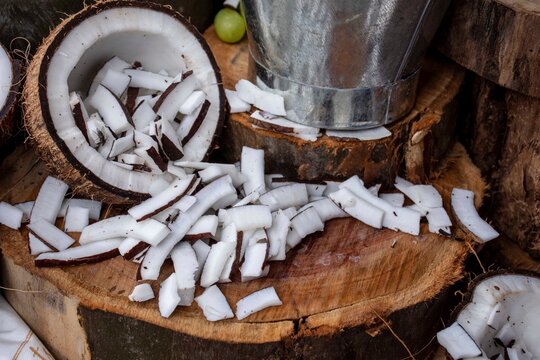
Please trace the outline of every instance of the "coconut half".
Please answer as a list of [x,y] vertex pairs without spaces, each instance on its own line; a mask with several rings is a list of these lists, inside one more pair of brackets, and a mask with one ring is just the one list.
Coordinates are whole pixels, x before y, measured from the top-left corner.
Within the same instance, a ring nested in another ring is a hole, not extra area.
[[540,359],[540,343],[538,339],[540,332],[538,320],[540,316],[540,279],[537,275],[513,273],[491,273],[479,278],[472,283],[472,289],[465,298],[463,305],[457,315],[455,323],[438,333],[437,337],[439,342],[454,359],[480,358],[499,359]]
[[13,117],[16,105],[16,99],[20,81],[20,67],[19,63],[13,60],[6,49],[0,43],[0,145],[5,143],[10,137],[14,126]]
[[[219,70],[210,49],[201,35],[186,19],[170,8],[150,2],[128,1],[103,1],[87,7],[62,22],[44,41],[30,65],[24,91],[25,103],[25,124],[39,154],[57,176],[68,183],[79,193],[110,203],[136,202],[147,198],[152,184],[158,178],[170,175],[118,166],[89,144],[76,122],[69,103],[71,91],[87,94],[95,76],[111,58],[117,57],[131,64],[140,63],[146,71],[157,73],[164,69],[169,75],[192,71],[210,104],[204,118],[187,143],[182,144],[183,161],[203,161],[212,148],[215,136],[219,131],[227,112],[226,99]],[[92,102],[87,100],[88,112],[93,114]],[[124,122],[113,131],[123,131]],[[135,86],[132,78],[130,86]]]

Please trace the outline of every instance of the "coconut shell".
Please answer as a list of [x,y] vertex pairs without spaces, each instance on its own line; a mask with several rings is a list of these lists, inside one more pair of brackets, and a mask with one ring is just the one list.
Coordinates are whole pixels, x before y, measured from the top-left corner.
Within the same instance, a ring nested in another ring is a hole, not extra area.
[[[106,183],[87,169],[72,155],[67,146],[58,136],[51,120],[46,93],[48,62],[67,34],[80,23],[87,18],[109,8],[136,6],[156,10],[167,13],[189,28],[207,53],[214,68],[218,83],[221,83],[221,75],[210,50],[202,36],[177,12],[167,7],[150,2],[110,0],[112,1],[100,1],[63,20],[47,37],[37,51],[29,67],[23,92],[24,104],[24,123],[38,155],[47,165],[51,173],[71,186],[72,190],[81,196],[112,204],[126,204],[139,202],[145,199],[150,195],[119,189]],[[225,105],[220,115],[215,135],[216,139],[227,113]],[[223,90],[219,102],[225,104]],[[208,151],[214,149],[213,144]]]

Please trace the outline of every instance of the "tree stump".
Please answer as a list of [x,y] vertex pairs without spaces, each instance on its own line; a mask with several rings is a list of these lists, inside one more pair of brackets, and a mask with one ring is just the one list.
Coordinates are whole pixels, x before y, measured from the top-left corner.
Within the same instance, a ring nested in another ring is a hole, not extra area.
[[492,197],[490,211],[497,227],[533,256],[540,257],[540,123],[540,18],[540,2],[524,0],[488,0],[454,1],[439,36],[437,48],[444,54],[478,75],[472,75],[470,96],[472,121],[464,125],[464,141],[473,160],[491,182]]
[[[237,300],[256,290],[273,285],[283,302],[283,306],[266,309],[241,321],[230,320],[213,323],[206,321],[197,305],[179,309],[168,319],[160,317],[156,299],[139,305],[126,299],[136,282],[137,265],[118,257],[101,263],[59,268],[36,268],[27,248],[27,233],[0,227],[0,244],[3,256],[0,262],[3,286],[24,291],[5,291],[6,298],[58,359],[167,359],[218,358],[222,359],[287,358],[329,359],[336,358],[377,359],[400,359],[412,355],[424,359],[434,348],[433,335],[443,326],[440,320],[454,304],[452,285],[462,278],[463,263],[471,248],[463,242],[429,233],[425,223],[419,236],[372,228],[348,217],[327,222],[325,231],[308,238],[283,261],[273,264],[268,277],[245,283],[221,284],[221,289],[233,307]],[[425,153],[437,153],[435,129],[444,124],[463,75],[456,70],[444,81],[434,72],[437,92],[418,96],[424,105],[399,133],[404,143],[391,140],[399,147],[415,147],[420,158],[413,156],[408,170],[412,177],[425,177],[434,157],[423,157]],[[14,203],[34,199],[41,183],[47,175],[45,167],[30,150],[20,146],[0,168],[0,200]],[[461,145],[456,144],[432,170],[430,182],[440,191],[447,206],[452,187],[467,188],[475,192],[477,208],[481,205],[485,189],[484,181]],[[230,128],[223,139],[220,153],[230,158],[229,136]],[[226,86],[231,87],[233,67],[223,67]],[[160,281],[173,271],[171,264],[165,264]],[[456,237],[469,241],[466,235],[456,227]],[[417,129],[416,142],[408,143],[413,134],[408,129]],[[371,145],[355,144],[356,148],[371,151]],[[215,56],[220,59],[221,53],[214,41]],[[399,166],[388,162],[389,166],[396,172]],[[407,162],[401,154],[396,162]],[[238,117],[238,126],[244,126],[242,118]],[[451,144],[451,135],[443,139]],[[444,64],[439,73],[446,73]],[[425,78],[426,87],[431,79]],[[247,48],[241,44],[236,49]]]
[[[442,159],[453,142],[461,87],[465,73],[458,67],[439,57],[431,57],[425,62],[420,77],[416,104],[412,110],[405,118],[387,127],[393,135],[383,139],[371,141],[362,141],[351,139],[340,139],[324,135],[315,142],[307,141],[281,133],[254,127],[247,113],[231,114],[222,135],[221,144],[225,161],[234,162],[240,159],[241,150],[244,145],[263,148],[268,171],[283,174],[289,177],[310,181],[316,181],[324,178],[343,179],[356,174],[363,178],[369,184],[382,183],[387,186],[392,184],[399,171],[404,168],[409,179],[420,182],[426,180],[438,161]],[[219,41],[212,29],[205,33],[222,73],[225,87],[232,90],[239,79],[248,79],[248,66],[249,52],[246,40],[237,45],[230,45]]]

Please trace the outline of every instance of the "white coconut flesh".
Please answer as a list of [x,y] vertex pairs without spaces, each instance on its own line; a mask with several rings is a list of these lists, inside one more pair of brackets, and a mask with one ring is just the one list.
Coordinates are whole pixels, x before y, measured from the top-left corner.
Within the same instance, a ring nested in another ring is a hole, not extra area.
[[268,287],[255,292],[239,300],[236,304],[237,309],[236,314],[237,319],[241,320],[251,315],[252,314],[272,306],[278,306],[282,305],[282,303],[274,288],[275,287]]
[[19,229],[22,223],[24,214],[22,210],[16,207],[5,202],[0,202],[0,224],[6,225],[8,227],[15,230]]
[[[73,90],[86,95],[97,70],[102,82],[113,82],[115,86],[109,92],[105,87],[94,84],[92,98],[101,90],[105,95],[100,96],[112,101],[110,94],[119,95],[125,87],[126,77],[114,72],[123,71],[126,76],[132,76],[130,86],[137,85],[151,87],[143,76],[137,75],[143,71],[136,69],[122,69],[125,65],[140,62],[146,71],[156,74],[163,69],[170,74],[178,74],[188,70],[193,72],[193,77],[200,85],[200,89],[210,104],[205,117],[189,141],[183,145],[183,159],[190,161],[200,161],[206,156],[219,123],[222,119],[224,96],[213,59],[209,58],[208,47],[202,44],[201,39],[192,33],[193,29],[166,10],[149,7],[106,8],[101,11],[97,11],[74,26],[68,25],[62,40],[52,53],[46,72],[46,96],[52,128],[60,140],[64,142],[76,162],[93,175],[92,180],[124,194],[147,194],[153,181],[163,175],[145,171],[131,170],[117,166],[89,144],[84,135],[76,125],[74,117],[69,105],[69,95]],[[127,130],[131,125],[118,116],[113,120],[102,115],[116,133]],[[101,69],[113,57],[119,60],[107,68]],[[197,103],[200,92],[192,105]],[[100,105],[96,100],[93,105]]]
[[450,327],[438,333],[439,341],[455,359],[462,358],[470,358],[483,356],[492,359],[502,354],[501,358],[522,359],[535,359],[540,358],[540,342],[538,341],[540,312],[540,279],[534,276],[515,274],[502,274],[489,277],[477,284],[467,305],[460,311],[455,323]]
[[452,208],[455,215],[461,224],[481,242],[486,242],[494,239],[498,237],[499,233],[493,229],[494,228],[481,218],[476,210],[474,203],[474,193],[471,191],[463,189],[454,188],[451,195]]
[[132,291],[128,297],[130,301],[138,302],[142,302],[150,300],[154,298],[155,296],[152,288],[149,283],[144,283],[135,286]]
[[14,76],[13,71],[13,66],[11,58],[4,47],[0,45],[0,112],[3,110],[7,103],[13,83]]

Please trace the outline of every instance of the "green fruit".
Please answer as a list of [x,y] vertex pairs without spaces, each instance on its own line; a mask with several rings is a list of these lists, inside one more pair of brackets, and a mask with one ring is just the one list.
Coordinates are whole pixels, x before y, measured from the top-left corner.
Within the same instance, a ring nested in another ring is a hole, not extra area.
[[234,43],[240,41],[244,37],[246,30],[245,23],[243,17],[236,11],[232,9],[228,8],[224,8],[218,12],[214,20],[214,24],[215,30],[219,39],[225,42],[230,43]]

